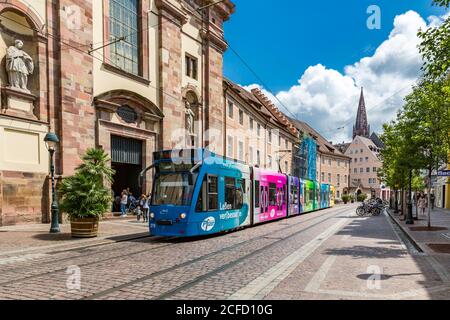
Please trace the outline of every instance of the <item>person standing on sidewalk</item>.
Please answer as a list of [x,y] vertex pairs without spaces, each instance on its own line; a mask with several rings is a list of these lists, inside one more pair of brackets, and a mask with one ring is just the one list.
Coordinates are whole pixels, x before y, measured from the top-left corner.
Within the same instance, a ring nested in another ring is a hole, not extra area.
[[427,206],[426,203],[426,199],[424,193],[420,194],[418,200],[418,204],[419,212],[423,213],[422,214],[422,216],[425,216],[425,210]]
[[430,197],[431,205],[432,210],[434,210],[435,206],[435,197],[434,193],[431,193]]
[[126,217],[127,215],[126,213],[128,201],[128,194],[126,190],[123,190],[123,191],[121,195],[121,200],[120,204],[121,214],[122,217]]
[[143,213],[144,223],[148,222],[149,220],[149,212],[150,198],[147,198],[144,194],[144,201],[145,199],[143,206]]

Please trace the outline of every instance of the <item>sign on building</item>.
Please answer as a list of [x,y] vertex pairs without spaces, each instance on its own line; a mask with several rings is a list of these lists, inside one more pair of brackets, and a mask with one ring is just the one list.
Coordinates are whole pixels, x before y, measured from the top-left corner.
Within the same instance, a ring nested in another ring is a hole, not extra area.
[[450,170],[439,170],[437,176],[442,177],[450,177]]

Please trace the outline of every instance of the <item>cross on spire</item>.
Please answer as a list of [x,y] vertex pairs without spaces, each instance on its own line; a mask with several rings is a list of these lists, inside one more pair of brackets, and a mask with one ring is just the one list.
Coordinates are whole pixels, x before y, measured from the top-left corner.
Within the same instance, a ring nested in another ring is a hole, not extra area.
[[355,126],[353,128],[353,140],[356,136],[360,136],[364,137],[369,138],[370,134],[370,127],[368,123],[367,113],[365,103],[364,93],[364,89],[362,86],[361,90],[361,94],[358,109]]

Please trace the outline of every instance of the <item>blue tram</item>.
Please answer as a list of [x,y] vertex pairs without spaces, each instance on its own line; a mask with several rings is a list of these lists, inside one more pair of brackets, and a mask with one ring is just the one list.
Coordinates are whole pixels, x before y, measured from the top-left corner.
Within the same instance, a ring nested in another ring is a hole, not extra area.
[[[320,187],[316,182],[304,181],[296,177],[292,177],[282,174],[250,167],[242,163],[222,157],[203,149],[191,149],[154,152],[154,162],[155,173],[150,211],[150,234],[161,236],[189,237],[214,234],[276,220],[316,210],[330,207],[329,195],[330,185]],[[323,195],[322,190],[328,190],[327,196]]]

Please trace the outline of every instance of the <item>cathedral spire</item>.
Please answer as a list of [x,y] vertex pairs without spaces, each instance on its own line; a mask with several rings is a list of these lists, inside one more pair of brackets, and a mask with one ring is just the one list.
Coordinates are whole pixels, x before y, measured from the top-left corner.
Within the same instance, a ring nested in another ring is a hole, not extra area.
[[370,134],[370,127],[368,123],[367,113],[365,103],[364,93],[364,89],[362,86],[361,90],[361,94],[358,109],[356,120],[356,123],[353,129],[353,140],[356,136],[360,136],[364,137],[369,138]]

